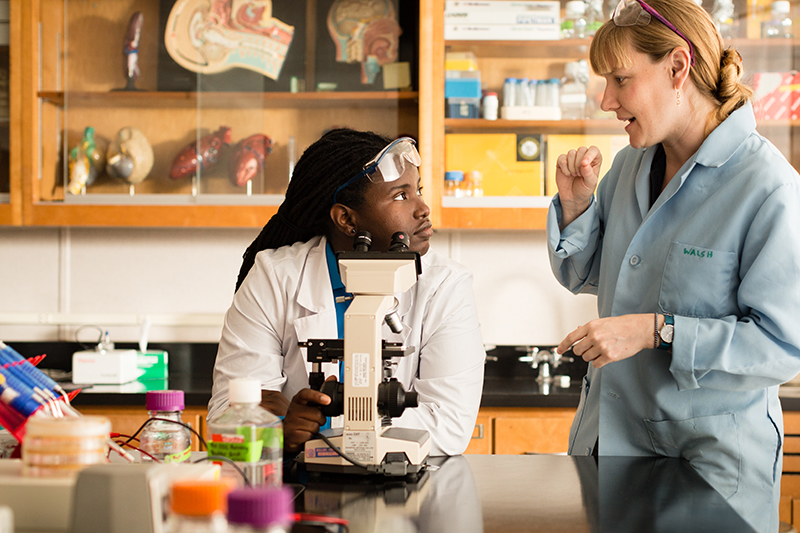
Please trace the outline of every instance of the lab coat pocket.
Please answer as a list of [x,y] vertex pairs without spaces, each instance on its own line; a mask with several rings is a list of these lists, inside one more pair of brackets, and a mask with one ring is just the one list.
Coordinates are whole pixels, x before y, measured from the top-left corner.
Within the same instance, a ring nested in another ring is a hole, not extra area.
[[694,245],[678,242],[672,242],[665,264],[659,299],[659,305],[663,311],[689,317],[709,317],[718,318],[738,311],[736,297],[738,285],[738,258],[735,252],[706,249]]
[[735,415],[731,413],[707,416],[675,421],[660,421],[644,420],[649,433],[654,453],[669,457],[679,457],[687,460],[696,471],[725,498],[729,498],[738,491],[741,464],[738,427]]

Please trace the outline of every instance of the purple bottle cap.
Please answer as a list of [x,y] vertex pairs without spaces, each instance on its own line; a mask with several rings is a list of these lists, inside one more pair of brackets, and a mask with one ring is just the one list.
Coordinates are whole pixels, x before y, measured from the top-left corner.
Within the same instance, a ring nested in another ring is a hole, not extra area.
[[148,391],[146,394],[146,409],[149,411],[182,411],[185,407],[183,390],[165,390],[163,391]]
[[238,489],[228,494],[228,522],[259,527],[268,526],[272,524],[289,524],[293,522],[293,492],[288,486],[277,488],[262,488]]

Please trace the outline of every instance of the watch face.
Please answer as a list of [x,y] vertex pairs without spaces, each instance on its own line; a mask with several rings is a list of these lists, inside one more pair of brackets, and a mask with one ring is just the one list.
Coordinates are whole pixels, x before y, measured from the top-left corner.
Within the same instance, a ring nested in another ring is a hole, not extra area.
[[670,324],[666,324],[660,329],[659,335],[663,342],[669,344],[673,343],[674,331],[674,325]]

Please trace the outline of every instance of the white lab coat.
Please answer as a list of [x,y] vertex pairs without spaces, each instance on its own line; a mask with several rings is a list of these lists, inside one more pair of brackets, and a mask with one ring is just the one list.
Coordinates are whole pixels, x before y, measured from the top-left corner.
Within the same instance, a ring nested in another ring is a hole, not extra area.
[[[304,350],[297,346],[299,341],[338,338],[336,311],[326,260],[326,238],[316,237],[307,242],[259,252],[253,267],[234,297],[232,305],[226,314],[215,366],[213,392],[209,405],[209,420],[228,405],[228,379],[247,376],[259,379],[263,390],[278,390],[290,399],[300,390],[308,387],[309,364]],[[431,455],[455,455],[463,453],[470,441],[481,399],[485,357],[472,287],[472,275],[464,266],[429,251],[422,259],[422,274],[416,284],[405,293],[396,295],[399,302],[398,313],[404,326],[401,334],[395,334],[384,324],[384,339],[416,347],[415,354],[400,358],[394,375],[406,389],[418,392],[419,407],[406,410],[402,416],[393,420],[394,426],[427,430],[431,436]],[[325,375],[338,375],[337,364],[324,364]]]

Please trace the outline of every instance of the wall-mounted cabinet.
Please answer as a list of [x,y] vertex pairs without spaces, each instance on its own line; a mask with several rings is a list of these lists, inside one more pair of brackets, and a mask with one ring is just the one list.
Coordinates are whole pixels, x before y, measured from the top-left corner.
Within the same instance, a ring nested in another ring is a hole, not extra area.
[[[516,120],[473,118],[462,108],[462,118],[453,117],[459,110],[448,104],[444,87],[448,78],[459,77],[461,73],[446,71],[447,57],[457,57],[456,64],[463,64],[467,57],[479,75],[482,92],[496,92],[503,106],[506,78],[539,80],[539,91],[543,80],[565,81],[565,66],[588,57],[590,39],[566,39],[537,41],[501,40],[446,40],[465,13],[453,13],[445,17],[445,0],[436,0],[432,14],[438,29],[433,32],[435,53],[432,85],[429,89],[432,98],[431,133],[437,150],[432,161],[431,178],[441,196],[435,203],[442,207],[437,214],[436,226],[444,228],[514,229],[544,229],[549,201],[555,192],[553,169],[557,155],[583,144],[597,144],[605,154],[604,170],[608,169],[614,154],[628,143],[622,123],[612,114],[602,112],[599,106],[605,80],[591,73],[588,78],[586,106],[581,117],[544,120]],[[797,69],[800,41],[793,39],[759,39],[759,26],[769,12],[768,2],[736,2],[738,38],[726,40],[726,44],[736,47],[743,57],[746,74],[745,81],[754,84],[757,73],[789,73]],[[797,169],[800,162],[800,151],[797,145],[800,122],[789,117],[777,119],[759,118],[759,131],[773,142]],[[450,171],[465,175],[465,184],[473,171],[482,179],[483,197],[470,196],[468,191],[455,199],[444,192],[445,173]],[[535,147],[536,155],[523,171],[521,163],[524,143]],[[499,184],[491,194],[487,187],[489,177]],[[797,100],[796,84],[783,89],[792,92],[792,102]],[[561,106],[564,110],[565,91],[562,84]],[[443,32],[446,21],[457,21]],[[463,8],[448,6],[457,11]]]
[[27,8],[23,35],[30,67],[25,74],[26,99],[22,112],[35,148],[24,153],[25,178],[25,224],[67,225],[262,226],[281,204],[294,164],[305,149],[328,129],[341,126],[373,130],[391,137],[403,134],[418,137],[418,3],[404,0],[375,4],[389,30],[383,35],[397,51],[397,62],[356,61],[351,47],[358,43],[367,52],[377,46],[368,34],[349,41],[339,29],[344,19],[333,0],[309,0],[271,3],[213,2],[209,0],[34,0]]
[[[502,102],[504,80],[509,77],[539,79],[563,78],[566,64],[588,57],[589,39],[533,41],[477,41],[445,39],[445,0],[397,0],[375,3],[393,5],[399,29],[398,61],[408,69],[410,84],[385,84],[383,69],[372,81],[364,82],[368,66],[336,60],[349,44],[336,38],[327,21],[335,0],[274,1],[267,27],[284,31],[292,27],[290,46],[277,49],[282,71],[273,77],[240,67],[216,73],[187,68],[170,54],[166,29],[177,4],[197,15],[173,31],[199,47],[194,63],[215,61],[210,44],[250,31],[265,50],[263,28],[204,25],[195,21],[218,21],[208,13],[210,7],[244,4],[206,0],[36,0],[11,3],[11,46],[0,50],[9,56],[9,119],[0,125],[0,224],[260,227],[277,210],[290,177],[293,161],[328,128],[342,126],[375,130],[388,136],[413,134],[419,141],[423,185],[436,228],[543,229],[553,187],[548,185],[558,142],[572,142],[573,135],[592,142],[602,138],[611,153],[627,142],[621,123],[598,110],[604,81],[592,75],[588,84],[588,113],[580,120],[517,120],[449,117],[445,96],[445,52],[473,54],[481,75],[481,90],[498,93]],[[538,192],[454,199],[444,195],[445,171],[472,169],[448,139],[481,135],[529,137],[540,141]],[[100,171],[92,183],[74,184],[69,154],[83,145],[84,133],[91,127],[98,151],[108,156],[108,149],[129,127],[141,132],[152,150],[152,166],[145,179],[135,182]],[[768,12],[765,1],[735,3],[743,14],[737,38],[729,41],[743,55],[748,81],[757,73],[788,73],[796,69],[800,39],[758,39],[759,22]],[[258,133],[270,137],[271,151],[253,176],[243,184],[235,182],[235,168],[241,142]],[[800,162],[796,118],[758,120],[760,130],[797,166]],[[177,155],[192,147],[203,155],[204,137],[227,127],[229,137],[218,143],[217,163],[194,172],[174,173]],[[131,88],[127,71],[129,54],[123,52],[133,13],[142,13],[136,56],[140,73]]]
[[21,143],[19,113],[20,54],[21,50],[19,43],[20,17],[20,2],[0,2],[0,225],[13,224],[20,224],[22,219],[21,198],[21,185],[18,152]]

